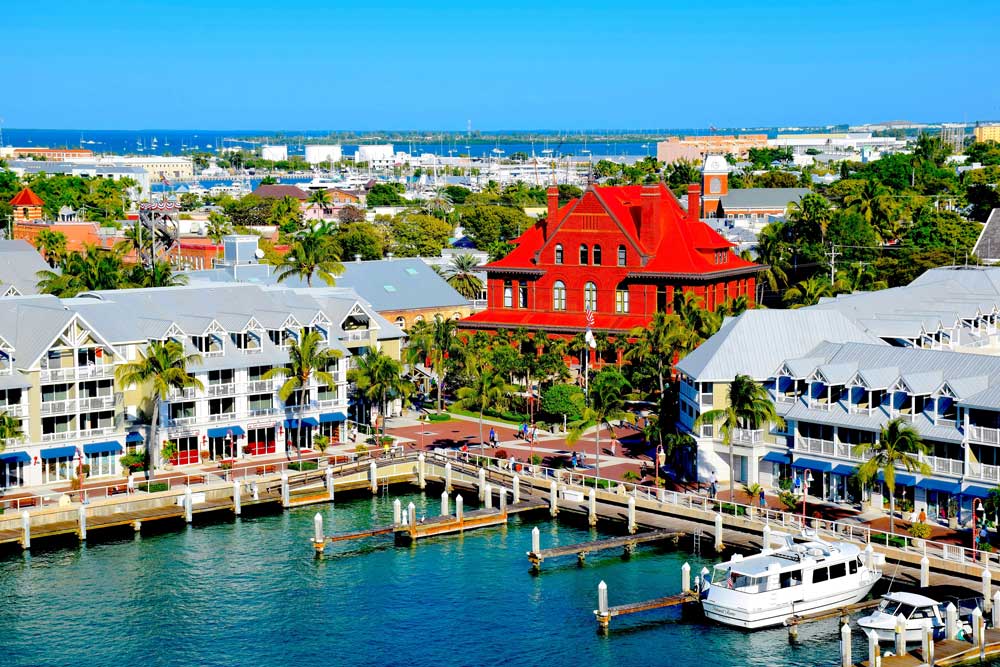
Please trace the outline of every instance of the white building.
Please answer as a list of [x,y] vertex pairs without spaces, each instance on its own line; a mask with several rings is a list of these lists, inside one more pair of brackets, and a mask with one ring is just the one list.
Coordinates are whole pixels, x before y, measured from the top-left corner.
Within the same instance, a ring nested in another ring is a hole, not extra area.
[[329,162],[334,163],[342,161],[343,157],[342,149],[342,145],[307,145],[305,148],[305,160],[310,164],[318,164],[324,162]]
[[768,147],[787,147],[797,150],[804,151],[811,148],[827,151],[836,150],[858,150],[862,148],[877,148],[885,150],[897,150],[905,147],[905,141],[894,137],[878,137],[869,132],[848,132],[841,133],[778,134],[776,138],[768,140]]
[[367,163],[372,169],[384,169],[391,168],[395,162],[394,148],[392,144],[379,144],[375,145],[364,145],[358,146],[354,156],[355,163]]
[[272,161],[283,161],[288,159],[287,145],[264,145],[262,148],[262,159]]

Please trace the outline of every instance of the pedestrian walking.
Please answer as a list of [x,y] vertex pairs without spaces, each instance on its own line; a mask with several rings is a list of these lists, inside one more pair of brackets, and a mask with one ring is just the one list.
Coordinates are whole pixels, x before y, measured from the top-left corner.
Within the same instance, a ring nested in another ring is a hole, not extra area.
[[714,470],[710,473],[709,480],[709,487],[710,497],[714,499],[717,493],[717,478]]
[[491,426],[489,433],[489,440],[491,447],[496,447],[497,441],[497,435],[495,429]]
[[135,484],[133,476],[130,473],[127,480],[127,495],[132,495],[135,491]]
[[766,499],[764,491],[762,487],[759,492],[759,505],[762,509],[766,507]]
[[523,422],[521,422],[518,427],[518,431],[517,434],[518,438],[522,439],[526,439],[526,424]]
[[611,457],[616,456],[617,440],[618,439],[613,439],[611,443]]
[[531,427],[530,442],[534,443],[536,439],[537,433],[537,426],[534,422]]
[[926,523],[927,521],[927,515],[925,509],[921,509],[921,510],[918,517],[918,522],[922,524]]

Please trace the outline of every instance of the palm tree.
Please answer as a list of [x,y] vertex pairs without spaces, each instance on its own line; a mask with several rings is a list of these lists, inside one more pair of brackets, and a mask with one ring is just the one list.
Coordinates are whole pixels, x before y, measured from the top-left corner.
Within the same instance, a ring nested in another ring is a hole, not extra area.
[[629,419],[633,416],[625,410],[626,397],[632,388],[627,379],[614,367],[607,367],[596,375],[590,386],[589,405],[580,405],[581,419],[575,423],[567,437],[567,443],[574,444],[582,435],[588,423],[596,423],[596,442],[595,475],[600,478],[600,437],[602,425],[607,424],[615,437],[609,421],[617,419]]
[[631,362],[648,363],[652,365],[658,381],[658,388],[661,395],[665,392],[666,384],[673,364],[696,346],[696,336],[678,315],[669,315],[662,312],[656,312],[648,327],[637,327],[630,332],[629,336],[635,339],[634,343],[627,348],[624,357]]
[[720,430],[724,444],[728,445],[730,474],[730,500],[734,500],[734,457],[732,440],[735,430],[740,429],[757,430],[768,424],[784,428],[784,421],[778,414],[765,388],[746,375],[736,375],[730,385],[728,391],[728,407],[710,410],[699,415],[695,422],[696,427],[706,424],[713,424],[721,419]]
[[776,222],[767,225],[763,228],[758,236],[756,251],[758,261],[769,268],[759,273],[761,283],[766,284],[773,293],[788,283],[788,273],[790,266],[791,249],[788,243],[788,223]]
[[428,365],[437,376],[437,390],[436,409],[439,413],[442,408],[442,392],[448,370],[448,362],[452,355],[461,351],[456,336],[456,326],[453,320],[442,318],[436,318],[431,322],[421,322],[414,325],[410,331],[410,342],[408,350],[409,363],[429,362]]
[[39,231],[35,238],[35,247],[45,256],[46,260],[49,264],[53,268],[59,264],[65,255],[67,244],[67,237],[61,232],[56,232],[44,229]]
[[844,290],[844,286],[840,284],[831,284],[826,276],[819,274],[815,274],[786,290],[783,297],[784,302],[790,309],[794,309],[817,304],[821,298],[834,296]]
[[919,458],[927,453],[927,449],[916,429],[901,418],[895,418],[881,428],[878,442],[862,443],[854,446],[853,455],[869,458],[858,467],[858,478],[867,485],[881,473],[889,493],[890,509],[890,533],[894,533],[895,491],[895,476],[897,467],[910,472],[918,472],[923,475],[929,475],[933,471]]
[[722,313],[707,310],[704,306],[704,298],[691,291],[686,291],[679,294],[676,300],[675,311],[684,323],[697,337],[699,342],[705,340],[715,334],[722,325]]
[[[203,383],[189,373],[189,367],[201,363],[202,359],[198,354],[186,355],[182,344],[174,340],[160,341],[153,340],[149,343],[145,351],[138,351],[136,359],[121,365],[115,370],[116,380],[123,387],[151,385],[153,402],[150,421],[150,445],[158,443],[157,433],[161,403],[166,400],[172,389],[180,390],[191,387],[202,389]],[[158,452],[147,450],[153,468],[157,465]]]
[[6,441],[13,439],[19,439],[24,437],[24,433],[22,429],[20,420],[13,417],[4,412],[0,412],[0,453],[4,450]]
[[219,245],[222,241],[223,237],[232,233],[232,227],[228,219],[221,213],[213,211],[209,216],[206,228],[206,235],[212,240],[215,245]]
[[82,253],[72,252],[63,258],[59,273],[47,270],[41,271],[36,274],[39,279],[38,288],[42,293],[51,294],[65,298],[73,297],[84,291],[120,289],[124,287],[131,287],[122,258],[122,251],[118,248],[109,250],[87,245]]
[[896,220],[896,206],[891,192],[879,182],[874,180],[866,180],[862,188],[845,196],[844,201],[845,206],[859,213],[868,222],[872,224],[883,243],[893,240],[897,237]]
[[483,285],[482,281],[475,271],[478,266],[478,261],[472,254],[459,254],[453,256],[444,274],[449,285],[468,299],[476,299],[481,296]]
[[274,202],[269,217],[269,221],[279,227],[290,226],[297,226],[301,225],[302,219],[302,213],[299,200],[289,196],[286,196],[281,199]]
[[[813,193],[808,193],[799,200],[790,203],[787,212],[787,219],[793,223],[804,228],[808,233],[809,237],[814,238],[818,231],[821,241],[825,243],[825,235],[832,217],[832,210],[829,202],[819,194]],[[799,232],[795,235],[801,237],[803,233]]]
[[857,262],[850,265],[845,269],[837,272],[837,283],[849,292],[862,291],[876,291],[888,288],[887,281],[880,279],[873,263]]
[[310,380],[314,377],[319,383],[333,387],[337,382],[328,369],[342,356],[341,351],[327,347],[325,340],[319,332],[302,329],[297,341],[293,340],[288,349],[289,361],[288,365],[271,368],[262,377],[267,380],[277,377],[286,378],[278,392],[279,397],[286,406],[290,404],[298,407],[298,441],[295,446],[301,462],[302,437],[304,432],[303,416],[306,406]]
[[388,402],[391,398],[408,396],[412,391],[412,384],[402,376],[403,370],[401,363],[377,349],[369,348],[358,360],[357,367],[349,371],[348,378],[364,396],[367,400],[377,404],[379,413],[383,418],[383,434]]
[[312,204],[316,204],[323,209],[329,208],[332,201],[330,194],[327,190],[320,189],[312,192],[308,198],[308,202]]
[[311,288],[313,276],[318,276],[328,285],[334,285],[336,275],[340,275],[344,270],[326,225],[320,224],[313,228],[297,234],[291,248],[276,268],[277,282],[283,282],[293,277],[304,279]]
[[512,385],[507,383],[503,375],[491,366],[478,360],[469,365],[471,384],[458,389],[457,394],[459,400],[455,403],[460,408],[479,412],[479,424],[480,446],[485,448],[485,441],[483,435],[484,414],[487,409],[504,407],[508,404],[510,395],[516,388]]

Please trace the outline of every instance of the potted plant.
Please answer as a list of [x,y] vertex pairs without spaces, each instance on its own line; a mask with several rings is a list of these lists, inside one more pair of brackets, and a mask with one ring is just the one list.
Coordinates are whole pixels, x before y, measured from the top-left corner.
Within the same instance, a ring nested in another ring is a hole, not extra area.
[[161,461],[162,459],[164,469],[171,470],[173,466],[173,461],[176,459],[178,452],[177,444],[167,439],[163,444],[161,448]]
[[329,438],[324,435],[318,435],[313,438],[313,446],[322,456],[330,445]]
[[208,449],[204,450],[200,450],[200,457],[202,462],[206,462],[210,457],[211,455]]

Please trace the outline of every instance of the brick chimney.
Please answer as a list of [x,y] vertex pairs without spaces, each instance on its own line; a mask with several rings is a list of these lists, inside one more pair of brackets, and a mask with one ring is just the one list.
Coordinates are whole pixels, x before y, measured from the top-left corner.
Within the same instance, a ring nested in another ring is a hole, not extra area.
[[658,248],[661,238],[662,228],[660,220],[661,194],[659,185],[643,185],[640,196],[641,212],[639,234],[640,241],[647,250],[652,252]]
[[559,192],[557,186],[549,186],[547,189],[547,215],[549,220],[554,220],[556,214],[558,209]]
[[695,184],[689,184],[687,192],[687,218],[688,222],[697,222],[700,218],[700,201],[701,189],[699,185]]

